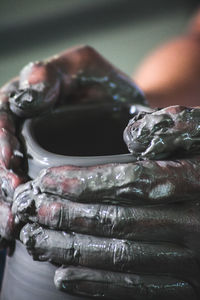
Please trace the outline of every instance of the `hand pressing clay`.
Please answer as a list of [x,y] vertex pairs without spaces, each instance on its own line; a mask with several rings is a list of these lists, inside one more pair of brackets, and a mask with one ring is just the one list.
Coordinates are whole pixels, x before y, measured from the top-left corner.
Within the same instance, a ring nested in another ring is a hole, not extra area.
[[[0,180],[1,184],[0,195],[2,195],[0,202],[0,208],[4,217],[0,219],[0,236],[8,239],[13,238],[13,230],[7,231],[11,226],[7,226],[5,220],[12,220],[12,215],[9,208],[12,203],[14,190],[23,181],[27,180],[25,162],[18,136],[18,131],[23,121],[18,115],[25,117],[32,116],[37,116],[51,109],[55,104],[59,105],[72,103],[76,104],[85,103],[86,100],[93,103],[96,99],[120,103],[129,102],[133,104],[147,105],[144,95],[129,77],[113,66],[107,61],[94,49],[88,46],[78,46],[44,61],[40,62],[31,63],[22,69],[19,76],[11,80],[0,89]],[[8,202],[11,204],[4,203],[4,201]]]
[[124,140],[126,143],[130,152],[137,154],[141,158],[155,159],[171,157],[180,157],[185,155],[194,155],[200,152],[200,108],[188,108],[181,106],[172,106],[149,113],[143,112],[139,114],[129,121],[129,123],[124,132]]
[[85,103],[91,100],[93,102],[98,100],[103,101],[103,99],[113,101],[116,103],[122,103],[127,102],[136,104],[147,105],[143,92],[139,89],[129,77],[112,65],[90,46],[80,46],[68,50],[45,61],[39,62],[31,63],[24,67],[20,73],[19,80],[19,89],[15,92],[11,94],[10,101],[12,111],[16,114],[23,117],[32,116],[50,109],[53,105],[63,103],[67,104],[81,102]]
[[0,89],[0,248],[6,247],[4,246],[7,245],[7,241],[12,239],[14,236],[15,228],[11,211],[11,207],[13,198],[14,191],[17,186],[24,181],[24,176],[21,169],[21,160],[23,156],[21,149],[20,144],[16,136],[18,125],[14,115],[12,113],[9,108],[9,94],[16,90],[18,86],[18,78],[12,80],[5,85]]
[[[141,140],[143,144],[148,146],[150,139],[154,140],[159,132],[165,132],[163,142],[165,147],[158,149],[152,161],[146,156],[141,156],[141,151],[131,151],[138,156],[139,161],[125,164],[119,163],[88,167],[63,166],[50,168],[41,172],[36,179],[18,187],[15,192],[13,210],[16,222],[26,222],[19,237],[35,260],[46,261],[62,266],[57,271],[54,278],[56,286],[66,292],[80,295],[118,299],[123,295],[128,299],[170,299],[199,299],[199,274],[200,222],[199,199],[200,192],[199,177],[200,161],[198,151],[198,130],[200,109],[175,106],[148,114],[148,123],[145,118],[146,114],[140,113],[130,123],[136,132],[141,132],[140,128],[148,126]],[[190,147],[185,147],[183,137],[187,133],[191,138]],[[170,160],[155,160],[156,156],[161,154],[170,155]],[[184,155],[181,159],[173,156],[177,149],[182,149]],[[139,143],[133,134],[128,141]]]
[[[54,278],[56,286],[63,291],[79,295],[99,298],[120,299],[124,297],[135,300],[182,299],[199,299],[200,294],[199,273],[199,241],[200,225],[199,202],[200,187],[199,182],[199,161],[198,142],[186,147],[182,139],[176,140],[175,148],[167,146],[168,141],[173,140],[169,133],[172,128],[173,137],[178,129],[182,135],[189,133],[193,142],[192,128],[198,131],[197,119],[192,115],[192,124],[179,115],[190,116],[192,109],[176,107],[165,109],[163,115],[167,117],[167,122],[158,122],[158,129],[155,120],[159,112],[151,113],[153,120],[142,137],[142,143],[133,147],[133,151],[138,155],[138,162],[123,164],[111,164],[89,167],[58,166],[45,170],[36,178],[16,188],[12,210],[16,226],[26,223],[20,233],[20,238],[34,259],[41,261],[48,261],[59,266]],[[106,96],[112,101],[146,104],[146,100],[130,79],[102,59],[92,48],[80,47],[47,61],[30,65],[21,72],[19,80],[19,87],[11,93],[8,107],[16,114],[24,117],[45,112],[53,106],[74,101],[84,102],[84,94],[91,100],[95,97]],[[150,144],[149,135],[156,139],[159,131],[163,132],[166,128],[165,147],[155,147],[152,151],[153,155],[149,157],[142,154]],[[158,156],[169,152],[170,160],[156,160]],[[145,120],[145,114],[141,114],[136,118],[140,129],[141,122]],[[174,152],[177,148],[184,152],[184,157],[175,157]],[[135,132],[135,127],[128,127]],[[198,150],[193,153],[193,147]]]

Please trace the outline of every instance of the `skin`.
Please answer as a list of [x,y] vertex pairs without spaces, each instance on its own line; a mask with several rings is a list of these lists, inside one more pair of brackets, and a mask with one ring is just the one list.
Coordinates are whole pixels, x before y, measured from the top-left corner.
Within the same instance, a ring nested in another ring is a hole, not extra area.
[[146,57],[135,72],[132,77],[138,85],[144,92],[152,107],[163,107],[163,103],[167,106],[177,104],[187,106],[198,106],[200,103],[199,97],[200,93],[200,61],[199,57],[200,49],[200,8],[193,18],[187,30],[184,34],[173,39],[159,46]]
[[62,265],[77,265],[92,268],[123,272],[140,274],[144,273],[149,274],[165,274],[183,277],[187,280],[199,275],[199,271],[194,252],[177,244],[169,243],[147,243],[139,241],[134,241],[97,237],[83,234],[73,233],[69,233],[42,228],[37,224],[28,224],[21,230],[20,238],[27,247],[28,251],[33,256],[34,260],[53,262]]
[[21,160],[22,156],[20,145],[16,137],[17,122],[15,118],[9,108],[9,94],[16,90],[18,86],[18,79],[13,79],[5,85],[0,89],[0,248],[4,248],[13,237],[14,235],[15,229],[13,216],[11,212],[11,209],[14,191],[18,185],[22,183],[25,179],[20,168]]
[[[15,226],[7,224],[5,220],[10,220],[12,202],[14,191],[18,185],[28,179],[22,174],[23,164],[23,154],[17,136],[18,128],[22,121],[19,117],[28,117],[40,114],[52,108],[55,104],[61,105],[67,101],[70,105],[70,99],[74,99],[71,103],[84,103],[85,97],[94,103],[94,97],[101,99],[106,96],[107,100],[123,103],[124,102],[147,104],[143,94],[137,87],[129,77],[114,67],[107,61],[95,50],[88,46],[78,46],[63,53],[41,62],[30,63],[22,69],[18,77],[14,78],[0,89],[0,180],[1,184],[0,195],[0,209],[4,218],[0,218],[0,231],[3,246],[6,238],[8,240],[18,236],[18,230],[16,234]],[[4,206],[4,201],[9,202],[9,206]],[[79,89],[80,93],[76,94]]]
[[[199,291],[199,236],[200,232],[199,195],[189,191],[192,182],[195,187],[199,180],[198,172],[191,178],[192,171],[191,167],[198,170],[199,157],[193,160],[186,159],[179,161],[143,161],[133,164],[121,164],[120,168],[124,167],[124,171],[131,186],[130,199],[133,201],[126,201],[124,206],[121,197],[106,197],[113,188],[110,184],[104,195],[100,177],[105,173],[103,184],[107,186],[109,177],[106,177],[109,167],[113,169],[109,174],[119,174],[119,165],[115,164],[86,168],[70,167],[66,166],[53,168],[43,171],[37,179],[17,188],[15,192],[13,210],[17,222],[21,221],[28,222],[21,232],[20,237],[35,260],[49,261],[63,266],[60,285],[56,283],[58,287],[68,292],[82,294],[82,290],[88,295],[96,295],[95,291],[105,286],[102,270],[108,272],[111,282],[115,284],[115,272],[125,273],[124,278],[134,275],[140,276],[140,280],[144,283],[145,289],[140,291],[141,295],[134,298],[135,286],[131,285],[132,293],[128,299],[153,299],[154,291],[144,294],[148,289],[148,284],[144,275],[155,276],[154,283],[160,288],[157,296],[168,291],[169,286],[161,283],[163,276],[167,275],[169,283],[175,279],[179,281],[173,293],[174,300],[184,294],[184,290],[189,287],[190,292],[186,292],[182,299],[187,299],[189,293],[194,299],[198,299]],[[143,172],[151,170],[151,177],[155,176],[155,182],[158,186],[154,186],[149,178],[147,187],[143,187],[143,191],[147,190],[148,184],[157,191],[135,201],[134,187],[139,179],[144,186],[144,179],[140,177],[141,172],[134,168],[135,164],[148,168]],[[163,180],[161,176],[172,179],[174,186],[181,184],[179,191],[169,189],[167,194],[163,194],[163,188],[159,189],[159,183]],[[91,278],[81,281],[85,273],[85,268],[95,269],[96,275],[100,279],[100,283],[93,282],[95,289],[89,290]],[[67,286],[71,281],[67,265],[79,266],[79,276],[75,271],[75,280],[78,284]],[[118,285],[119,293],[124,292],[126,285],[122,279]],[[175,168],[176,179],[165,174],[171,172]],[[96,184],[90,185],[91,180],[91,174],[94,174],[93,180],[97,178]],[[123,186],[124,180],[118,180],[119,191]],[[126,168],[134,169],[132,178]],[[54,280],[57,282],[59,271]],[[84,185],[76,184],[80,180]],[[156,165],[156,171],[151,167]],[[178,203],[176,193],[180,198]],[[118,299],[113,293],[113,299]],[[188,191],[190,198],[186,197]],[[98,178],[94,175],[98,172]],[[98,195],[98,189],[102,192]]]
[[141,113],[129,121],[129,123],[124,132],[124,140],[128,146],[129,152],[136,154],[142,158],[155,159],[173,157],[184,156],[184,153],[192,155],[198,154],[200,143],[199,137],[200,123],[200,108],[187,108],[179,105],[169,107],[149,113]]
[[67,166],[55,167],[43,170],[37,178],[20,187],[15,194],[15,199],[21,198],[28,201],[37,195],[56,195],[71,201],[87,203],[105,203],[125,205],[144,205],[159,204],[163,202],[168,203],[173,202],[182,201],[184,195],[184,200],[198,199],[200,190],[199,177],[199,156],[188,159],[180,159],[164,161],[159,161],[145,160],[134,163],[120,164],[110,164],[91,167],[75,167]]
[[[119,295],[127,295],[127,299],[170,299],[199,299],[199,216],[198,212],[199,184],[199,176],[198,171],[199,157],[162,161],[140,161],[130,164],[96,166],[92,168],[83,168],[64,166],[46,170],[34,180],[15,190],[13,209],[16,225],[23,221],[28,222],[21,231],[20,238],[35,259],[53,262],[64,266],[56,272],[55,279],[56,286],[67,292],[106,298],[119,299]],[[27,95],[23,106],[20,96],[16,102],[20,103],[19,108],[11,96],[10,100],[11,108],[14,112],[24,116],[29,115],[31,105],[27,104]],[[37,68],[24,73],[29,83],[29,73],[34,78],[33,85],[40,83],[51,75],[44,72],[37,72]],[[47,101],[48,105],[37,100],[33,107],[37,112],[39,106],[44,111],[55,102],[46,96],[48,89],[41,89],[41,94]],[[157,233],[146,232],[149,223],[156,228],[160,228]],[[77,87],[76,75],[74,80],[69,76],[69,86]],[[103,79],[103,90],[113,97]],[[83,232],[75,232],[80,227],[76,222],[81,222]],[[81,205],[85,207],[85,215],[76,209],[80,210]],[[90,222],[95,225],[94,230],[87,228]],[[98,59],[94,70],[100,70]],[[87,77],[83,82],[89,84],[91,77]],[[120,89],[125,86],[120,82],[116,81]],[[65,96],[65,84],[60,92]],[[180,233],[179,239],[175,237],[175,232]],[[104,224],[108,226],[110,232],[104,228]],[[98,82],[102,75],[97,73]],[[105,211],[112,213],[105,217]],[[66,66],[62,60],[60,66]],[[32,94],[32,85],[28,86]],[[120,226],[120,230],[116,230],[115,226]],[[91,280],[90,271],[94,275]],[[60,58],[54,58],[58,63]],[[139,229],[134,231],[134,225]],[[61,69],[61,78],[64,72]],[[66,267],[70,264],[76,266]],[[130,219],[125,219],[128,214]],[[77,212],[77,216],[72,214]],[[111,288],[116,285],[116,289]]]
[[29,194],[27,191],[22,194],[18,194],[19,188],[16,192],[15,201],[13,205],[13,212],[18,221],[38,223],[51,229],[97,236],[101,236],[120,239],[148,241],[152,240],[156,241],[181,242],[187,243],[186,237],[191,239],[195,234],[199,236],[199,205],[198,200],[186,201],[179,203],[173,203],[173,205],[141,205],[127,207],[109,204],[93,204],[73,202],[56,195],[44,194]]
[[112,101],[115,103],[122,103],[127,102],[135,104],[136,103],[147,105],[147,103],[142,92],[128,76],[113,66],[96,51],[92,47],[86,46],[80,46],[68,50],[43,62],[30,63],[22,69],[19,78],[19,90],[10,97],[10,106],[12,111],[16,114],[23,117],[32,116],[39,112],[40,113],[49,109],[56,104],[82,102],[82,103],[100,100],[101,102],[104,98],[108,101]]
[[126,294],[126,299],[136,299],[140,300],[144,299],[157,300],[163,299],[165,300],[172,299],[177,300],[188,299],[187,296],[191,299],[196,299],[196,296],[190,285],[183,281],[177,279],[164,276],[154,276],[123,273],[106,271],[102,270],[97,270],[80,267],[75,267],[71,266],[67,268],[59,268],[56,272],[54,280],[57,287],[65,292],[71,293],[75,292],[82,296],[90,296],[95,295],[96,298],[103,297],[106,299],[122,299]]

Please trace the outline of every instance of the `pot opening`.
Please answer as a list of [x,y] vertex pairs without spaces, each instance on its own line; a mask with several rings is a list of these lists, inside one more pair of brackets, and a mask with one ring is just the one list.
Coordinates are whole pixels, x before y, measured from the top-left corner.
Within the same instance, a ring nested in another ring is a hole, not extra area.
[[130,113],[130,107],[125,106],[117,107],[109,107],[102,106],[98,107],[93,107],[77,109],[67,109],[55,111],[33,122],[33,126],[32,128],[35,139],[40,146],[49,152],[62,155],[73,156],[99,156],[121,154],[127,153],[127,147],[123,140],[123,132],[129,120],[132,116]]

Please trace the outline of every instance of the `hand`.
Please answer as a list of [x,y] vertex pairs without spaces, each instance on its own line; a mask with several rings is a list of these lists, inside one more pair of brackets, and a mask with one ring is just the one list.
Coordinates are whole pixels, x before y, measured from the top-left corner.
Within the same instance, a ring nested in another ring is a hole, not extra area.
[[[193,187],[197,188],[195,194],[200,190],[198,170],[200,161],[196,158],[191,160],[165,161],[144,161],[133,164],[113,165],[84,169],[62,167],[52,168],[42,173],[39,178],[20,187],[16,190],[13,210],[18,218],[26,222],[37,222],[37,224],[27,224],[21,232],[21,239],[36,260],[48,261],[62,265],[74,265],[79,267],[65,267],[58,270],[55,277],[55,282],[58,287],[69,292],[96,296],[97,291],[102,295],[119,299],[128,287],[127,299],[132,299],[134,295],[138,293],[147,299],[169,299],[169,295],[173,299],[196,299],[194,286],[198,290],[199,267],[199,241],[200,219],[199,202],[197,198],[193,197]],[[112,177],[117,178],[112,174],[118,174],[119,179],[112,182]],[[173,178],[168,176],[174,174]]]
[[[200,156],[191,158],[177,159],[164,161],[144,160],[127,164],[112,164],[85,168],[65,166],[52,168],[43,171],[38,178],[17,188],[14,197],[13,212],[17,219],[27,223],[21,232],[20,237],[34,259],[42,261],[49,261],[63,266],[55,273],[55,283],[57,287],[65,291],[82,295],[120,299],[124,296],[128,299],[187,299],[198,299],[200,294],[199,283],[200,216],[199,201],[200,186],[199,179]],[[155,122],[152,131],[156,134],[162,132],[163,121],[162,116],[166,118],[166,113],[170,113],[172,119],[182,121],[178,116],[196,116],[198,109],[189,110],[178,107],[163,109],[159,116],[160,124]],[[169,134],[174,135],[179,128],[182,138],[191,124],[177,128],[180,123],[176,122],[170,127],[165,127],[167,133],[163,141],[167,144]],[[193,145],[198,148],[197,136],[198,138],[198,119],[189,118],[192,124],[196,124],[196,129],[190,137],[195,139]],[[143,128],[146,123],[145,119],[141,119],[134,129]],[[183,140],[180,138],[175,145],[177,150],[181,148]],[[144,145],[148,146],[148,133],[142,140]],[[167,147],[163,147],[164,151],[168,152]],[[152,112],[152,118],[157,115]]]
[[18,79],[13,79],[0,89],[0,188],[0,248],[5,247],[8,241],[14,238],[15,229],[13,217],[11,212],[11,208],[13,197],[14,191],[17,186],[22,183],[24,179],[20,168],[21,166],[21,159],[23,155],[21,151],[20,145],[16,137],[17,121],[13,115],[9,108],[9,96],[13,91],[17,89],[18,83]]
[[12,111],[16,114],[23,117],[32,116],[50,109],[55,105],[90,102],[98,101],[113,101],[113,103],[123,103],[125,102],[134,104],[147,105],[143,92],[139,89],[129,77],[112,65],[106,60],[95,50],[91,47],[87,46],[79,46],[68,50],[45,61],[40,62],[30,63],[22,69],[19,78],[19,89],[14,93],[10,99],[10,106]]
[[[55,277],[56,285],[70,292],[89,295],[104,295],[115,299],[120,298],[125,294],[130,298],[134,296],[149,299],[188,298],[197,299],[199,270],[198,269],[198,204],[197,200],[199,192],[198,177],[199,158],[171,161],[143,161],[132,164],[99,166],[91,168],[80,168],[64,167],[49,169],[34,181],[20,187],[16,194],[13,209],[17,221],[22,220],[26,222],[37,222],[37,224],[27,224],[21,232],[21,238],[35,259],[46,260],[65,265],[70,264],[76,266],[58,270]],[[20,97],[17,105],[18,92],[10,100],[11,107],[15,113],[26,116],[30,114],[31,106],[36,113],[39,107],[44,111],[56,102],[62,101],[62,91],[70,91],[70,87],[77,86],[72,84],[74,76],[68,76],[62,71],[62,77],[66,85],[61,83],[62,89],[54,89],[61,93],[57,100],[52,94],[51,88],[40,89],[45,100],[51,99],[48,105],[40,101],[41,97],[35,98],[38,102],[31,101],[32,105],[27,104],[27,96],[36,83],[28,85],[28,90],[21,93],[26,97]],[[150,206],[152,208],[150,222],[155,229],[155,233],[149,232],[145,225],[148,219]],[[51,77],[48,69],[44,67],[44,72],[35,73],[37,68],[30,72],[32,78],[44,77],[38,75],[46,74]],[[43,87],[44,80],[39,80],[35,86]],[[105,92],[108,85],[102,84],[100,90]],[[159,219],[156,215],[162,215],[162,208],[167,215]],[[133,94],[134,88],[131,87],[126,94],[128,100],[129,91]],[[120,101],[124,98],[124,94],[119,91]],[[188,223],[187,217],[190,212],[192,221]],[[29,78],[29,72],[24,72],[25,79]],[[114,101],[116,92],[109,94]],[[180,208],[184,210],[179,219]],[[131,233],[136,225],[136,233]],[[72,95],[77,90],[72,88]],[[114,75],[115,83],[119,84]],[[68,86],[67,79],[71,79]],[[59,246],[59,251],[54,250]],[[141,213],[141,221],[138,219]],[[85,214],[81,215],[82,209]],[[192,205],[187,207],[186,203]]]
[[124,132],[124,140],[126,143],[130,152],[142,159],[157,159],[175,157],[191,156],[199,153],[200,147],[200,111],[199,107],[195,108],[188,108],[177,105],[158,110],[158,109],[150,113],[144,112],[140,113],[130,120]]
[[[0,196],[0,234],[1,238],[12,239],[16,230],[16,226],[14,226],[12,214],[10,210],[14,191],[17,186],[25,180],[20,176],[22,165],[22,157],[21,148],[17,138],[17,133],[18,125],[23,121],[15,115],[24,116],[34,116],[51,109],[54,104],[61,105],[63,100],[68,97],[67,103],[70,103],[69,98],[78,96],[77,103],[84,102],[84,95],[90,101],[94,101],[94,97],[102,100],[103,96],[112,100],[121,102],[128,101],[132,103],[146,104],[143,94],[135,85],[130,78],[114,67],[92,48],[85,46],[71,49],[61,54],[43,62],[29,63],[21,72],[19,77],[12,80],[0,89],[0,181],[1,185]],[[76,94],[79,89],[80,95]]]

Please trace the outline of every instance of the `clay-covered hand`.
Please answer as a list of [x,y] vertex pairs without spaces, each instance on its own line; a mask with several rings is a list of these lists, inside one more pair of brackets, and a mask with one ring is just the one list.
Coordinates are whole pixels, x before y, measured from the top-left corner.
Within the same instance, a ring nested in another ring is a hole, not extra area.
[[23,155],[20,152],[20,145],[17,138],[18,132],[18,125],[23,119],[19,120],[18,116],[23,117],[35,116],[52,108],[54,104],[60,105],[73,103],[76,99],[77,104],[84,103],[85,99],[88,101],[105,98],[106,102],[109,99],[119,103],[129,102],[133,104],[147,105],[146,101],[143,94],[128,76],[118,70],[102,57],[97,51],[90,47],[86,46],[82,46],[73,48],[63,53],[45,61],[31,63],[24,67],[20,73],[19,77],[12,80],[0,89],[0,181],[1,185],[0,198],[0,236],[8,238],[13,235],[13,219],[10,211],[10,207],[14,190],[23,180],[17,173],[21,163],[19,157]]
[[[55,283],[57,287],[67,292],[83,295],[113,299],[142,299],[148,300],[167,299],[199,299],[200,293],[200,284],[199,280],[200,272],[199,264],[200,234],[200,204],[199,200],[200,190],[199,172],[200,168],[200,156],[196,154],[191,157],[188,152],[188,157],[165,160],[141,160],[134,163],[122,164],[111,164],[92,167],[80,167],[64,166],[51,168],[43,171],[36,179],[17,188],[15,192],[13,210],[17,222],[22,221],[27,223],[21,232],[20,237],[35,260],[49,261],[62,266],[55,274]],[[198,132],[197,120],[195,112],[199,113],[198,109],[189,109],[176,106],[172,108],[165,108],[160,114],[152,113],[152,119],[170,114],[174,121],[174,127],[167,123],[162,123],[166,130],[166,135],[162,142],[168,143],[168,134],[176,137],[176,129],[183,136],[187,128],[191,141]],[[145,118],[136,124],[134,130],[139,129],[145,124]],[[190,122],[186,125],[180,117],[189,115]],[[180,150],[184,141],[181,137],[175,145]],[[166,144],[161,150],[167,153],[169,149]],[[148,133],[143,138],[149,146]],[[194,149],[199,147],[198,143],[192,143]],[[160,147],[154,148],[159,154]],[[152,127],[156,135],[156,127]]]
[[142,161],[132,164],[114,164],[88,168],[66,167],[57,167],[46,170],[35,180],[19,187],[16,191],[13,211],[18,219],[29,223],[22,229],[20,237],[35,260],[48,261],[64,266],[56,271],[55,280],[56,286],[65,291],[83,295],[104,296],[113,299],[121,299],[122,295],[126,295],[126,299],[198,299],[200,270],[199,265],[200,233],[200,209],[199,202],[200,186],[199,179],[200,157],[191,159],[168,161]]
[[69,103],[82,103],[99,100],[102,102],[104,98],[106,101],[110,100],[116,103],[123,103],[125,102],[135,104],[148,105],[142,92],[134,83],[131,78],[113,66],[94,49],[88,46],[80,46],[68,50],[45,61],[30,63],[22,69],[19,78],[19,88],[10,98],[10,105],[13,112],[18,115],[23,117],[32,116],[52,108],[55,104],[59,105]]
[[[58,287],[68,292],[120,300],[125,294],[127,299],[199,299],[199,205],[198,201],[200,189],[199,178],[200,157],[197,157],[164,161],[140,161],[129,164],[114,164],[85,168],[65,166],[45,170],[38,178],[16,189],[13,210],[16,224],[22,221],[28,223],[21,231],[21,239],[35,259],[52,262],[63,266],[55,274],[55,282]],[[19,116],[27,116],[47,110],[55,104],[71,103],[77,99],[91,99],[105,96],[117,102],[135,101],[141,104],[146,104],[143,96],[129,78],[109,64],[95,51],[88,47],[79,47],[46,61],[29,65],[20,73],[19,90],[12,94],[10,101],[11,110]],[[144,138],[149,142],[145,133]]]
[[191,156],[200,153],[200,107],[191,108],[177,105],[149,112],[141,112],[130,120],[124,132],[124,140],[126,143],[130,152],[142,159],[158,159],[163,158]]
[[0,248],[5,246],[8,240],[12,239],[14,234],[15,229],[14,225],[13,218],[11,211],[11,206],[13,198],[14,190],[19,184],[23,182],[23,178],[20,169],[22,155],[19,142],[16,137],[17,125],[17,121],[12,113],[9,108],[9,95],[17,89],[18,85],[18,79],[13,79],[5,85],[0,89]]

